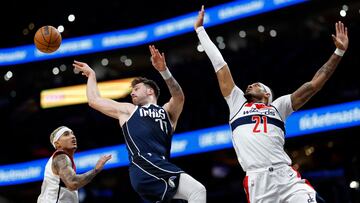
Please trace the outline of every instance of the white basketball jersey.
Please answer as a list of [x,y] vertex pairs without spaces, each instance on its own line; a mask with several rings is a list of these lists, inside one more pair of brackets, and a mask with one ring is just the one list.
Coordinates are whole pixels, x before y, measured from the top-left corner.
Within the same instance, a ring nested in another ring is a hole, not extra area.
[[232,141],[239,161],[244,171],[252,170],[278,164],[291,164],[291,160],[284,150],[285,122],[286,118],[293,112],[292,108],[290,95],[281,96],[268,106],[262,103],[248,103],[242,90],[235,86],[230,95],[225,98],[228,104],[230,111],[230,124],[232,131]]
[[[61,186],[60,182],[60,178],[59,176],[54,174],[52,170],[52,167],[53,155],[49,160],[46,165],[44,174],[44,178],[41,189],[41,193],[38,198],[37,203],[77,203],[79,202],[78,195],[78,191],[72,191],[68,190],[65,186]],[[69,157],[72,161],[73,162],[73,160]],[[74,168],[74,164],[73,163],[73,168]]]

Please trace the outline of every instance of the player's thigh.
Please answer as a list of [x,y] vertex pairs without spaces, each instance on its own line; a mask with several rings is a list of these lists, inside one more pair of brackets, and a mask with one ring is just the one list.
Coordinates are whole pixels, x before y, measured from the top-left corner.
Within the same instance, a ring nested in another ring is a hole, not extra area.
[[289,198],[288,199],[285,203],[317,203],[316,196],[316,192],[314,191],[312,192],[301,192],[295,193]]

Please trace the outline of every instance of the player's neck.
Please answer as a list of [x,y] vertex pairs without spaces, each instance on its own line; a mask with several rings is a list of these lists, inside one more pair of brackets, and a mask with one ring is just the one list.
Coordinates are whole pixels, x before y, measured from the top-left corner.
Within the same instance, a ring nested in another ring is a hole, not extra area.
[[74,157],[74,152],[75,154],[76,149],[61,149],[64,151],[69,155],[72,157]]
[[249,99],[248,102],[251,103],[262,103],[267,104],[265,99],[264,98],[262,99],[258,99],[253,97]]
[[142,106],[149,105],[149,104],[153,104],[157,105],[157,100],[152,97],[151,97],[147,99],[147,101],[140,105]]

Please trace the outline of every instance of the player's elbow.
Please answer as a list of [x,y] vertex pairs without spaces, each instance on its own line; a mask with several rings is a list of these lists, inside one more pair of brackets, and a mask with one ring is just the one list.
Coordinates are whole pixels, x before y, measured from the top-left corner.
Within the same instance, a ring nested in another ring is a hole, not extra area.
[[95,108],[96,104],[97,103],[93,100],[88,100],[88,104],[91,108]]
[[80,184],[76,182],[74,182],[66,184],[66,188],[71,191],[75,191],[79,189],[80,188]]
[[312,81],[308,82],[309,86],[308,86],[311,90],[311,91],[315,93],[321,90],[324,85],[324,83],[320,83],[315,81]]
[[183,92],[180,93],[182,94],[179,94],[177,99],[181,102],[184,103],[185,101],[185,96]]
[[95,98],[89,98],[88,101],[88,105],[92,108],[96,109],[96,108],[98,105],[99,100]]
[[172,95],[172,98],[178,102],[179,103],[184,103],[185,99],[185,96],[183,92],[181,91],[177,92],[177,93]]

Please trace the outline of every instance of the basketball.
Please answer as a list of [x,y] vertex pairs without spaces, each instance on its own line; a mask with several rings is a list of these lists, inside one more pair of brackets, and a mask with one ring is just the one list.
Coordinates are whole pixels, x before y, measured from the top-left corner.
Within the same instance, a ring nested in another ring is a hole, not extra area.
[[48,26],[44,26],[38,29],[36,33],[35,32],[34,41],[35,45],[38,50],[44,53],[50,53],[54,52],[60,47],[62,40],[61,34],[60,33],[55,27],[47,25]]

